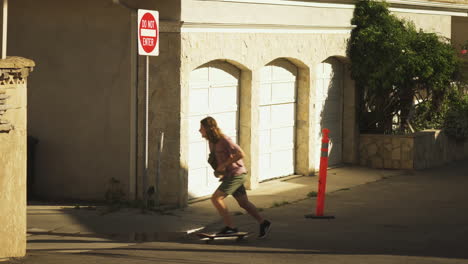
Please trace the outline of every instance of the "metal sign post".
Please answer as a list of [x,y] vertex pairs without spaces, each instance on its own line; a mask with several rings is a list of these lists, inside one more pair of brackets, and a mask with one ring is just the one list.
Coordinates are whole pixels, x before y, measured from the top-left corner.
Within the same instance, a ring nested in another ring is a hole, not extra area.
[[158,11],[138,9],[138,55],[146,55],[146,73],[145,80],[146,78],[145,93],[145,118],[144,141],[144,163],[143,186],[143,196],[146,206],[148,203],[148,196],[150,192],[148,185],[148,171],[149,157],[148,153],[149,133],[148,134],[149,126],[149,56],[159,56],[159,15]]

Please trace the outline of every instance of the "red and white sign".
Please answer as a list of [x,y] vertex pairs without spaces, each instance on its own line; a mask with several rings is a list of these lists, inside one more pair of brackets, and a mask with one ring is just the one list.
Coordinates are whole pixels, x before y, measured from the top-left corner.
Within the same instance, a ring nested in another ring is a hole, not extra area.
[[141,55],[151,56],[155,56],[159,55],[159,15],[158,11],[138,9],[138,42],[139,50],[138,54]]

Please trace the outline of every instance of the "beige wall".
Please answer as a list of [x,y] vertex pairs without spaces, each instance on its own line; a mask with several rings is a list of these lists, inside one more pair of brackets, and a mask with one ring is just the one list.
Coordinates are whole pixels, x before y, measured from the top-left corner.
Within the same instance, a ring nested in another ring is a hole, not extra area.
[[131,79],[132,63],[131,59],[132,47],[130,11],[105,0],[68,1],[48,0],[40,1],[32,0],[19,0],[9,3],[9,45],[8,54],[25,56],[37,62],[37,74],[30,79],[29,88],[28,133],[38,139],[35,164],[35,191],[38,195],[50,198],[91,199],[103,199],[110,178],[113,177],[121,181],[125,186],[129,185],[130,164],[131,90],[134,86]]
[[334,26],[341,27],[349,25],[353,10],[352,8],[332,8],[320,7],[298,6],[279,5],[256,3],[245,3],[233,2],[211,1],[189,0],[182,0],[182,9],[181,20],[185,22],[218,23],[245,24],[256,23],[254,24],[277,25],[291,25],[295,26],[302,25],[327,26]]
[[[160,32],[160,55],[155,57],[150,57],[149,104],[149,167],[148,174],[149,186],[156,186],[157,168],[157,163],[159,158],[161,164],[159,182],[160,198],[162,203],[175,205],[184,205],[187,199],[186,197],[187,183],[183,178],[183,174],[179,174],[180,164],[180,150],[181,146],[180,137],[180,100],[181,96],[180,85],[180,69],[181,65],[180,44],[180,33],[174,32]],[[144,130],[144,120],[143,115],[139,115],[139,160],[142,161],[144,156],[143,148],[144,144],[143,136]],[[143,113],[144,109],[144,94],[145,84],[143,81],[139,83],[139,112]],[[139,65],[139,80],[145,80],[145,58],[140,56]],[[162,133],[164,133],[164,142],[163,151],[160,158],[157,147]],[[142,190],[142,185],[143,163],[139,162],[139,190]]]
[[452,42],[454,46],[458,49],[460,48],[460,45],[465,44],[468,39],[468,17],[453,17],[452,20]]
[[[181,5],[181,1],[169,0],[120,0],[121,3],[131,8],[137,9],[141,9],[156,10],[159,12],[160,20],[169,21],[180,21]],[[109,3],[112,1],[108,1]]]
[[420,14],[395,12],[395,16],[405,19],[414,23],[417,29],[421,29],[427,32],[431,32],[436,33],[441,36],[449,38],[451,37],[451,16],[447,15]]
[[[0,60],[0,94],[1,98],[0,109],[0,216],[0,260],[11,257],[20,257],[25,255],[26,251],[26,140],[26,131],[27,125],[26,116],[27,100],[26,85],[26,79],[34,64],[31,60],[10,57],[4,60]],[[4,107],[10,108],[5,111]]]

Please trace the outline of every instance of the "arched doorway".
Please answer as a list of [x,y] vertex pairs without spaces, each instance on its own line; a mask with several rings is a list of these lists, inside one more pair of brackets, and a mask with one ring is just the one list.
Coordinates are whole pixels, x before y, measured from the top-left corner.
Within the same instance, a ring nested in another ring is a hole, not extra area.
[[329,136],[330,140],[328,165],[333,166],[340,165],[343,161],[343,95],[344,73],[344,64],[337,59],[332,57],[317,65],[316,76],[316,97],[315,101],[316,119],[317,120],[315,130],[317,133],[315,140],[316,143],[314,148],[317,152],[315,163],[315,168],[319,168],[320,158],[319,151],[321,147],[322,128],[328,128],[330,131]]
[[206,140],[202,138],[199,132],[200,120],[207,116],[211,116],[216,119],[223,132],[237,142],[238,128],[238,102],[240,70],[227,62],[215,61],[204,65],[192,71],[190,75],[189,108],[189,147],[188,170],[188,187],[189,199],[208,195],[212,193],[219,183],[217,178],[213,177],[213,171],[207,162],[207,158],[209,153],[209,148]]
[[262,181],[283,176],[294,174],[295,166],[295,135],[297,75],[298,71],[297,67],[286,59],[278,59],[262,68],[261,73],[259,116],[259,180]]

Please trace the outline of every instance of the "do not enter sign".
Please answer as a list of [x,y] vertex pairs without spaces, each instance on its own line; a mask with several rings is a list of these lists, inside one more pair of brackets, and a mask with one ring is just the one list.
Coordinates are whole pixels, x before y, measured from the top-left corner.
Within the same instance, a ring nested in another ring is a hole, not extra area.
[[156,56],[159,54],[159,15],[158,11],[138,9],[138,31],[139,55]]

